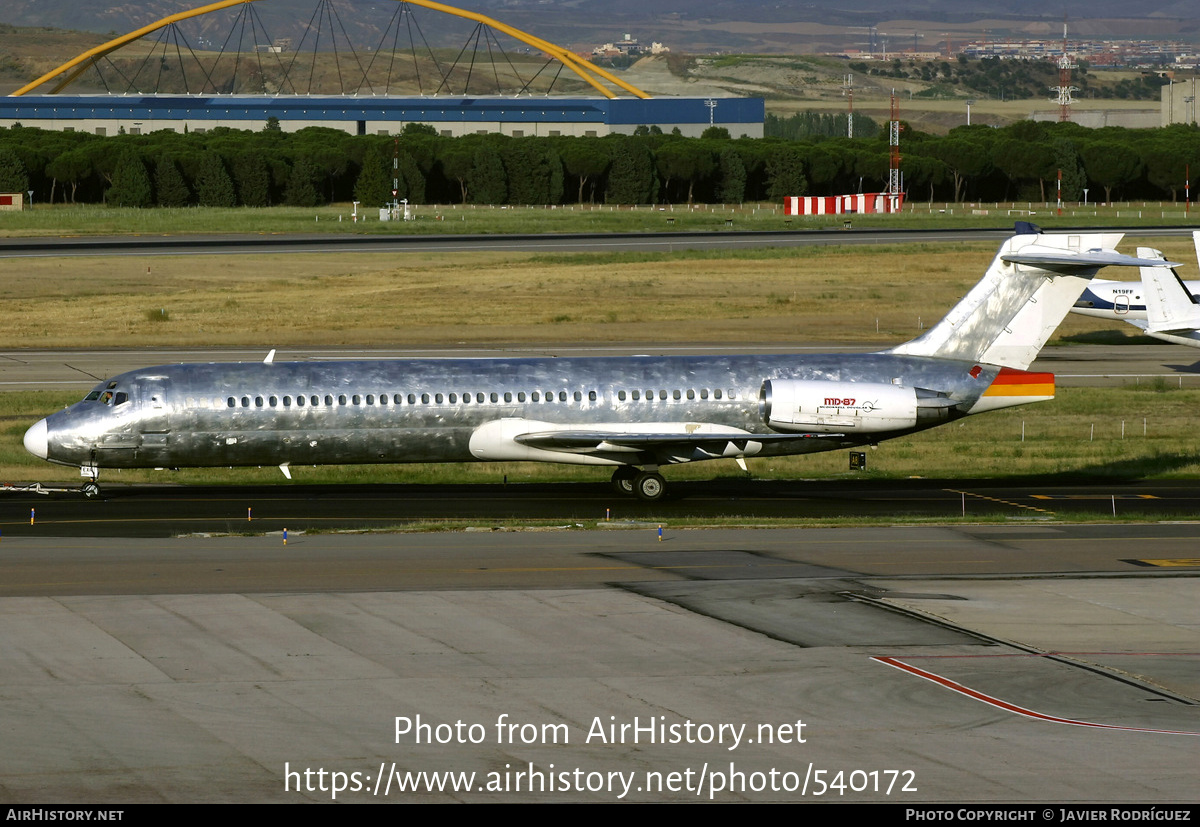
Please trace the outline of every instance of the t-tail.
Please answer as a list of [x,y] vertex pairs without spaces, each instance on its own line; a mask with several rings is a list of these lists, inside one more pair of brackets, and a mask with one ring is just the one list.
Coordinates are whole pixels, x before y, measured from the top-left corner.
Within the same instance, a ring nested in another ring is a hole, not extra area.
[[918,338],[887,351],[894,354],[946,358],[1026,371],[1099,268],[1111,265],[1168,268],[1172,262],[1137,258],[1116,252],[1115,247],[1124,234],[1108,232],[1048,234],[1032,224],[1018,222],[1015,235],[1005,241],[981,281],[938,323]]
[[[1143,266],[1140,271],[1146,302],[1146,321],[1130,321],[1144,330],[1147,335],[1170,342],[1200,347],[1200,304],[1174,269],[1168,268],[1161,252],[1152,248],[1138,247],[1138,258],[1158,260],[1159,266]],[[1197,252],[1198,262],[1200,262],[1200,231],[1192,233]]]

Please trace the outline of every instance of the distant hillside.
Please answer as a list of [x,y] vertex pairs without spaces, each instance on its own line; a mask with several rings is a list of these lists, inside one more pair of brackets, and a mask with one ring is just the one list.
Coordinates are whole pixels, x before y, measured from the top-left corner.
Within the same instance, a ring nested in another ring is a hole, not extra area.
[[[576,50],[616,39],[627,33],[644,42],[662,41],[676,51],[807,53],[868,46],[868,27],[874,27],[877,40],[888,39],[893,50],[913,47],[934,51],[947,39],[978,39],[986,31],[991,36],[1051,37],[1060,35],[1063,13],[1070,17],[1070,31],[1077,37],[1100,37],[1200,39],[1200,4],[1178,0],[1146,0],[1136,5],[1137,19],[1128,18],[1132,4],[1115,0],[1066,0],[1049,6],[1041,0],[1011,0],[1000,10],[992,0],[918,0],[902,4],[883,0],[850,0],[837,4],[796,3],[773,0],[575,0],[461,0],[461,8],[481,12]],[[21,26],[70,27],[101,33],[125,33],[171,14],[203,5],[203,0],[147,0],[110,4],[80,4],[74,0],[6,0],[0,10],[0,22]],[[313,17],[315,0],[266,0],[250,4],[256,19],[272,38],[287,37],[298,42]],[[337,0],[338,24],[364,43],[372,44],[397,7],[387,0]],[[435,46],[460,45],[471,26],[430,10],[416,9],[423,35]],[[211,38],[222,38],[229,31],[228,17],[244,8],[240,5],[229,11],[207,16],[195,24]]]

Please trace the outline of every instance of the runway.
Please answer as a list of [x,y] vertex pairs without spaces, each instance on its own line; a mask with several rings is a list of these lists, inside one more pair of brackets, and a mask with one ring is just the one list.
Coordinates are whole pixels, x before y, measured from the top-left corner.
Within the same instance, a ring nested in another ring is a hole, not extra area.
[[[729,249],[771,246],[828,246],[989,241],[1005,239],[1012,234],[1012,226],[1003,228],[935,229],[868,229],[850,230],[832,228],[767,231],[648,232],[487,235],[459,234],[415,235],[332,233],[297,234],[126,236],[76,236],[41,238],[0,238],[0,258],[57,257],[111,255],[130,256],[320,253],[523,252],[669,251],[711,249]],[[1191,228],[1165,227],[1128,228],[1122,231],[1129,237],[1189,236]],[[1098,228],[1061,228],[1053,231],[1094,230]]]
[[1050,480],[1011,481],[969,480],[764,480],[728,478],[703,481],[671,480],[666,498],[653,504],[616,494],[607,482],[447,485],[309,485],[281,480],[278,485],[224,486],[102,484],[102,497],[88,500],[76,491],[78,484],[51,496],[10,489],[0,491],[0,537],[171,537],[198,534],[380,530],[431,527],[550,525],[605,529],[637,522],[650,529],[661,524],[788,524],[806,520],[903,517],[907,520],[957,518],[1044,520],[1083,515],[1099,518],[1173,519],[1200,514],[1200,487],[1194,481],[1106,482],[1087,485]]
[[7,803],[70,803],[331,801],[354,802],[810,801],[1099,804],[1195,802],[1200,736],[1195,560],[1195,526],[1026,525],[770,530],[581,531],[391,535],[268,536],[150,540],[5,538],[0,546],[0,723],[11,746],[0,753],[0,797]]

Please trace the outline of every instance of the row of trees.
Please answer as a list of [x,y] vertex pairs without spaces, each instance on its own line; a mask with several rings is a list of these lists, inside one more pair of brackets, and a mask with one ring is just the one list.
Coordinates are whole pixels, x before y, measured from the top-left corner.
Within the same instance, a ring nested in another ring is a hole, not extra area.
[[[257,132],[218,128],[201,134],[168,132],[107,137],[18,127],[0,130],[0,192],[33,190],[35,202],[101,202],[124,206],[265,206],[275,204],[306,206],[355,199],[370,207],[391,201],[394,181],[400,198],[419,203],[554,204],[581,202],[625,204],[779,200],[788,195],[849,193],[882,190],[888,175],[889,150],[883,133],[853,140],[816,134],[800,141],[777,138],[731,140],[723,128],[712,129],[693,140],[640,127],[633,136],[516,138],[493,134],[446,138],[425,125],[410,125],[400,137],[352,136],[334,129],[310,128],[288,134],[271,127]],[[1081,200],[1085,186],[1093,189],[1092,200],[1181,197],[1190,164],[1200,170],[1200,130],[1185,125],[1149,130],[1087,129],[1074,125],[1022,122],[1006,128],[962,127],[943,137],[904,131],[902,173],[910,200],[1053,200],[1060,169],[1065,200]]]

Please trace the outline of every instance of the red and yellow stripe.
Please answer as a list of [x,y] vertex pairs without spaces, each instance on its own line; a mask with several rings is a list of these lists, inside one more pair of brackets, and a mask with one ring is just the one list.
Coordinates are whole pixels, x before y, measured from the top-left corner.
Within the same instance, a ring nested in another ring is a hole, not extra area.
[[1053,398],[1055,389],[1054,374],[1050,373],[1024,371],[1005,367],[999,373],[982,395],[982,397],[1032,397]]

